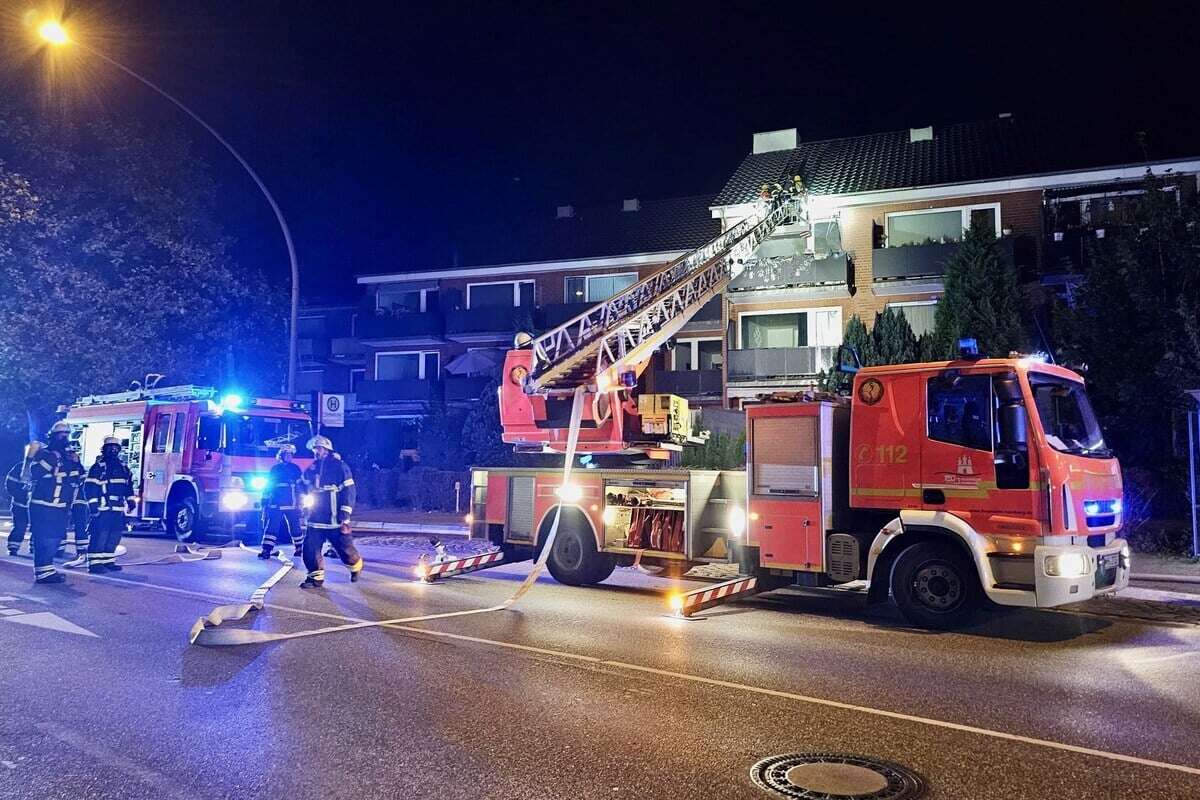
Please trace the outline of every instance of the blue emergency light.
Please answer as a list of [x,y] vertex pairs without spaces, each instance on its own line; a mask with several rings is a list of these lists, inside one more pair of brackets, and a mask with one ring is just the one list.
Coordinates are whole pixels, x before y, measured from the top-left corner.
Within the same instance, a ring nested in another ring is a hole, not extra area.
[[973,338],[960,338],[957,343],[961,357],[977,356],[979,355],[977,339]]

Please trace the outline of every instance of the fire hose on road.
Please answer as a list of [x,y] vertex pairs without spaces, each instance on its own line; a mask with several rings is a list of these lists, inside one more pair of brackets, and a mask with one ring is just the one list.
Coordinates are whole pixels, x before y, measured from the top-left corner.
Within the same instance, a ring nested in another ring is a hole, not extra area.
[[[291,633],[274,633],[237,628],[224,627],[224,623],[239,621],[263,608],[267,592],[293,567],[289,561],[256,590],[248,602],[219,606],[192,626],[189,638],[190,643],[205,646],[231,646],[274,642],[361,629],[489,613],[510,608],[528,592],[541,574],[553,546],[559,526],[562,507],[560,503],[541,551],[530,572],[510,597],[500,604],[483,608],[374,621],[359,622]],[[583,409],[585,386],[575,389],[563,473],[563,486],[569,482],[576,450]]]

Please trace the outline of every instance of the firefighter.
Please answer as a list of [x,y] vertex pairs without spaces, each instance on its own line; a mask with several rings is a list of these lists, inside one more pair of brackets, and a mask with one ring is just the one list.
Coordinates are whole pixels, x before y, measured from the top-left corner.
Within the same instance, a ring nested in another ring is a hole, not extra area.
[[121,571],[121,566],[115,563],[117,546],[126,528],[126,515],[133,510],[133,497],[132,474],[120,457],[122,444],[118,438],[109,436],[104,440],[100,456],[90,469],[85,483],[84,490],[91,517],[91,534],[87,556],[89,573],[101,573],[111,571]]
[[6,490],[12,500],[11,510],[12,516],[12,526],[7,543],[9,556],[16,556],[28,530],[29,524],[29,502],[30,488],[26,479],[22,477],[27,471],[29,462],[41,446],[39,442],[32,442],[27,446],[25,458],[11,467],[6,477]]
[[323,585],[325,576],[322,548],[326,541],[332,546],[342,562],[350,568],[351,582],[357,581],[363,568],[363,561],[354,544],[350,521],[356,494],[354,482],[350,469],[334,450],[332,443],[327,437],[319,435],[310,440],[309,446],[314,452],[315,460],[304,473],[304,480],[308,494],[303,505],[309,510],[303,544],[303,560],[308,573],[300,588],[317,588]]
[[[71,525],[73,529],[74,545],[74,555],[79,558],[86,556],[88,545],[88,530],[90,518],[87,499],[83,490],[82,483],[76,487],[70,508]],[[66,454],[68,460],[72,466],[78,466],[80,471],[83,471],[81,460],[81,448],[77,442],[68,443]]]
[[54,568],[53,558],[66,534],[70,503],[83,476],[82,468],[78,463],[72,464],[66,456],[69,428],[65,422],[56,422],[51,429],[46,446],[39,449],[37,455],[32,458],[28,466],[29,482],[31,486],[29,510],[35,577],[38,584],[61,583],[66,578]]
[[283,444],[277,454],[277,462],[270,470],[263,503],[266,520],[260,558],[269,559],[281,533],[285,530],[294,546],[293,557],[301,555],[303,541],[300,522],[299,501],[303,475],[299,467],[292,461],[297,449],[291,444]]

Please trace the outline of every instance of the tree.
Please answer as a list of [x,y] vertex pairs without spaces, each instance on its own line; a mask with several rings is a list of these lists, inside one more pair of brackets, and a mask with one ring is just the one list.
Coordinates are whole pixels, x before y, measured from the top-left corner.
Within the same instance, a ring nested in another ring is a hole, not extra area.
[[466,463],[484,466],[510,466],[516,464],[517,460],[512,446],[502,441],[502,428],[499,415],[498,382],[489,380],[478,400],[470,409],[463,424],[461,441]]
[[681,465],[686,468],[699,469],[727,470],[744,469],[746,464],[746,435],[742,433],[735,436],[715,431],[702,446],[685,447],[681,455]]
[[981,355],[1002,357],[1013,351],[1021,351],[1026,339],[1021,318],[1021,299],[1019,282],[1015,266],[1002,257],[996,246],[995,232],[990,222],[978,216],[973,221],[956,252],[945,265],[944,294],[937,307],[933,341],[926,344],[931,354],[946,358],[957,357],[957,341],[962,337],[976,338]]
[[898,310],[888,307],[883,312],[877,313],[871,335],[874,364],[898,364],[915,362],[918,357],[918,341],[904,315],[902,310]]
[[1068,363],[1086,364],[1089,393],[1106,433],[1106,440],[1126,466],[1146,469],[1161,488],[1154,499],[1160,514],[1175,513],[1186,507],[1186,467],[1176,440],[1186,441],[1186,433],[1180,434],[1176,425],[1192,402],[1183,392],[1200,387],[1200,277],[1200,214],[1195,201],[1164,190],[1164,180],[1149,174],[1132,212],[1132,224],[1108,226],[1104,239],[1092,240],[1090,265],[1081,278],[1071,306],[1057,310],[1055,327],[1060,339],[1059,357]]
[[24,426],[26,416],[46,416],[58,405],[82,394],[123,389],[149,372],[165,373],[170,383],[235,383],[246,392],[273,394],[279,391],[285,366],[285,292],[269,283],[260,268],[235,263],[229,254],[230,241],[216,221],[216,188],[203,161],[194,156],[189,139],[179,134],[98,120],[79,125],[57,119],[52,125],[13,112],[0,119],[0,203],[8,211],[0,222],[0,278],[6,288],[0,301],[0,424],[10,429]]
[[435,400],[430,406],[429,413],[422,419],[418,441],[418,449],[421,466],[446,470],[463,470],[467,465],[462,443],[463,425],[464,421],[462,416],[454,413],[440,400]]

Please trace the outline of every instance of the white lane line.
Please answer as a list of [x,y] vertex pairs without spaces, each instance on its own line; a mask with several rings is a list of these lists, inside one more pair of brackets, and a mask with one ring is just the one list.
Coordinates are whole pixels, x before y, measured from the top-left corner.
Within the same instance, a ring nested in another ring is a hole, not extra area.
[[[1116,761],[1200,776],[1200,768],[1143,758],[1129,755],[918,716],[734,682],[568,652],[479,637],[433,630],[402,624],[382,626],[428,636],[468,642],[503,649],[534,653],[582,663],[613,667],[702,684],[919,724]],[[226,601],[230,599],[198,592],[98,575],[87,575],[88,578],[146,588],[193,597]],[[265,607],[350,622],[364,622],[359,618],[276,605],[267,603]]]

